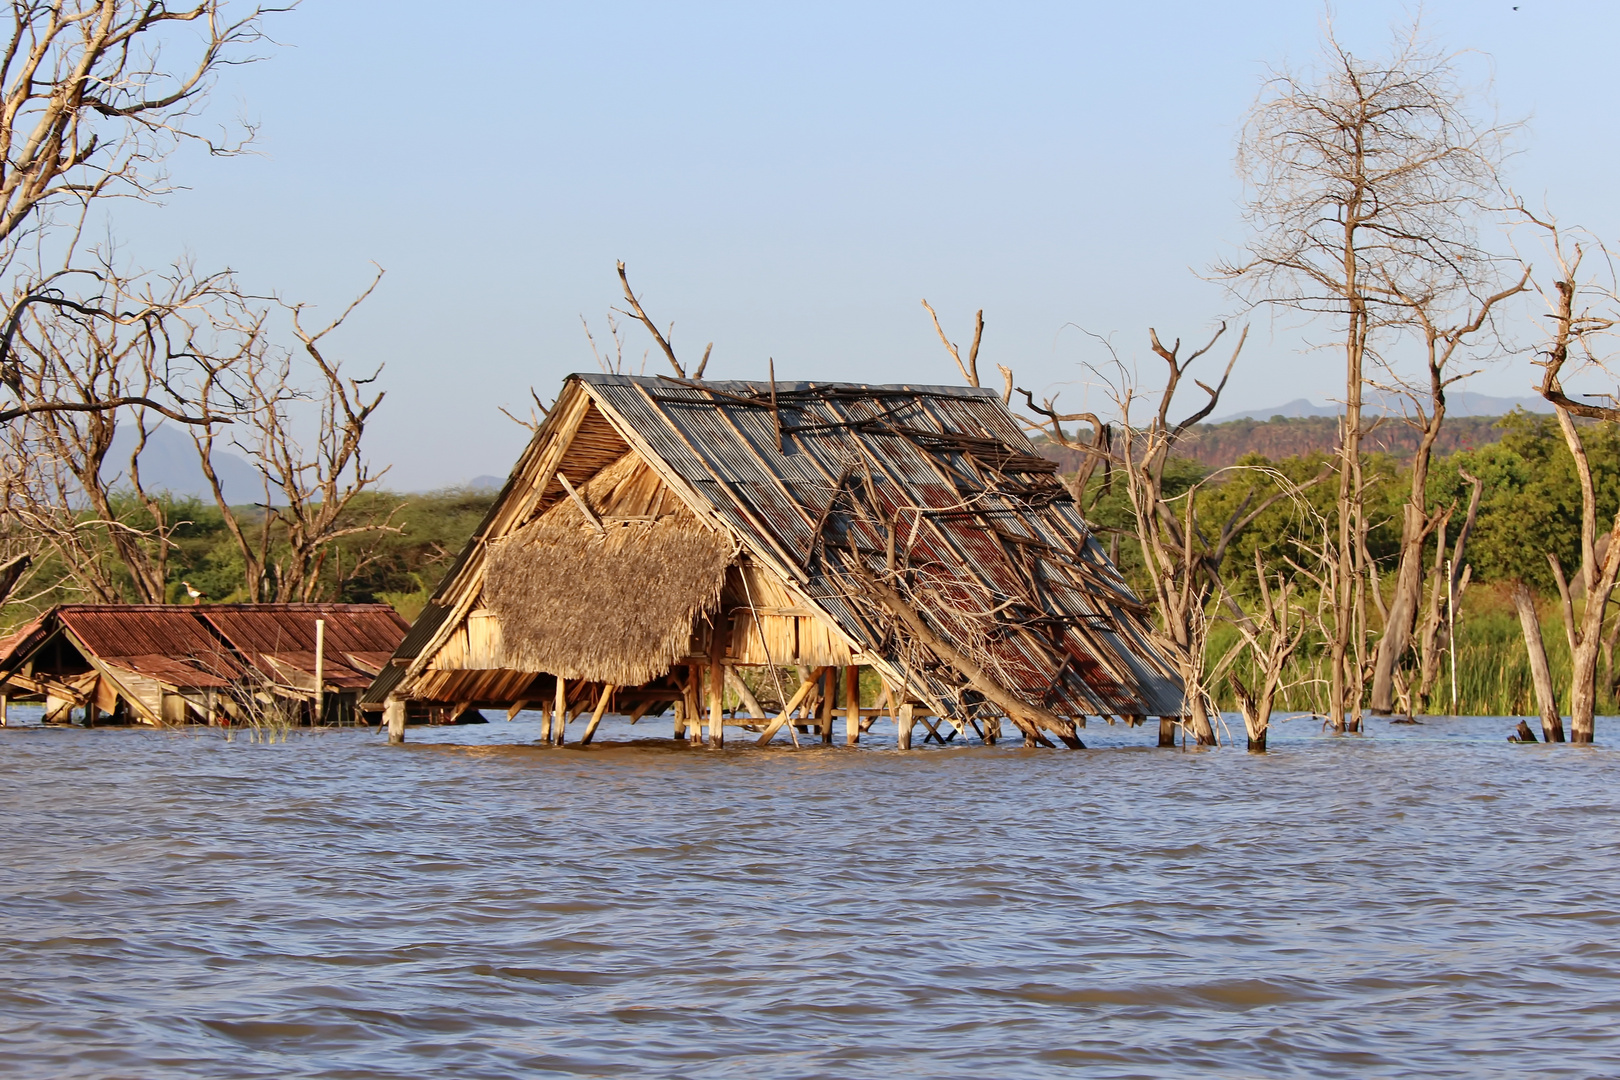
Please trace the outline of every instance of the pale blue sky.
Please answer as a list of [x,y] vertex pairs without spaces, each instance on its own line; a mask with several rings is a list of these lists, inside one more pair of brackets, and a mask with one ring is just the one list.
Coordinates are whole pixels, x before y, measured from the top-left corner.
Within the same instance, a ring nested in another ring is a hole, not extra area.
[[[605,336],[604,312],[619,300],[614,260],[623,258],[654,317],[674,324],[676,350],[694,360],[712,339],[714,377],[760,377],[774,355],[779,377],[952,382],[956,378],[918,302],[926,295],[964,345],[975,308],[986,309],[985,369],[1007,362],[1032,389],[1072,383],[1065,400],[1083,404],[1082,361],[1097,354],[1068,324],[1112,335],[1126,355],[1143,355],[1149,324],[1165,335],[1203,336],[1235,303],[1197,275],[1242,239],[1232,140],[1267,64],[1311,56],[1323,11],[1311,2],[1200,4],[461,4],[316,0],[271,23],[283,46],[265,63],[225,74],[216,101],[262,122],[261,157],[214,161],[182,154],[174,175],[189,186],[160,209],[119,208],[125,248],[151,264],[190,250],[204,266],[230,264],[254,287],[335,307],[365,285],[374,259],[390,271],[382,287],[333,345],[358,365],[385,359],[389,397],[374,425],[373,454],[396,465],[392,486],[414,490],[507,471],[527,436],[496,409],[521,406],[532,383],[548,398],[566,372],[594,369],[578,316]],[[1519,189],[1616,240],[1616,12],[1606,4],[1491,1],[1428,4],[1426,22],[1444,45],[1487,53],[1504,113],[1531,119],[1513,175]],[[1300,354],[1296,336],[1260,320],[1221,411],[1329,397],[1339,377],[1335,357]],[[1356,47],[1376,48],[1408,7],[1379,1],[1340,7],[1340,32]],[[1531,379],[1522,362],[1473,381],[1483,393],[1522,394]],[[636,357],[649,342],[630,326]]]

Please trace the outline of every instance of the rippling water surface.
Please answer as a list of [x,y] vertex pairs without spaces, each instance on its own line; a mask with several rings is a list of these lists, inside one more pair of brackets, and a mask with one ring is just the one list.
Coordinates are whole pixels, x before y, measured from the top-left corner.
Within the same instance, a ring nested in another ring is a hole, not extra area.
[[0,1074],[21,1077],[1049,1077],[1583,1077],[1620,1075],[1620,803],[1613,750],[1509,746],[1510,720],[1441,720],[1334,741],[1297,720],[1273,731],[1274,752],[1151,750],[1152,729],[1089,728],[1087,752],[950,746],[900,754],[882,731],[863,747],[696,750],[666,742],[668,721],[606,722],[593,747],[540,748],[527,717],[478,728],[413,729],[403,749],[361,730],[310,734],[269,746],[207,733],[16,728],[0,731],[6,823],[0,840]]

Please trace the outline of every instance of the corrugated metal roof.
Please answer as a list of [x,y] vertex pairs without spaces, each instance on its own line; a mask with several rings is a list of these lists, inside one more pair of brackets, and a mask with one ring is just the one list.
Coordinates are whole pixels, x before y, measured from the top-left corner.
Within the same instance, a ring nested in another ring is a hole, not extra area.
[[65,630],[95,658],[173,686],[191,688],[221,688],[245,678],[249,668],[276,682],[285,682],[286,667],[307,673],[313,686],[315,620],[326,619],[324,673],[326,683],[345,689],[362,689],[372,681],[370,670],[382,666],[403,638],[409,626],[390,606],[381,604],[222,604],[214,605],[63,605],[51,610],[0,644],[0,674],[12,669],[60,629]]
[[[94,657],[167,683],[217,689],[242,678],[245,670],[226,645],[198,615],[196,607],[172,605],[65,605],[55,610],[56,618]],[[183,674],[188,681],[178,681]]]
[[[397,648],[410,626],[386,604],[263,604],[259,605],[204,605],[196,608],[239,654],[270,675],[283,676],[287,667],[306,674],[312,686],[315,669],[316,620],[325,620],[322,679],[344,689],[363,689],[371,683],[373,674],[355,666],[346,656],[353,653],[363,661],[380,656],[382,663]],[[260,658],[273,658],[273,664],[260,663]]]

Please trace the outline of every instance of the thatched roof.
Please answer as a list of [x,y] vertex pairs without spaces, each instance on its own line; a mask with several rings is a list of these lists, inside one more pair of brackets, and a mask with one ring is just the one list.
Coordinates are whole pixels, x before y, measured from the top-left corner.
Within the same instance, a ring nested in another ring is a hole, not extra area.
[[585,524],[541,520],[491,545],[484,594],[486,604],[500,620],[508,663],[523,669],[624,686],[638,686],[663,674],[686,651],[694,619],[714,611],[734,549],[728,539],[712,531],[671,519],[618,525],[601,533]]
[[[478,601],[501,605],[533,652],[599,678],[653,670],[672,658],[675,614],[705,611],[714,563],[674,545],[705,531],[778,580],[887,679],[953,711],[973,711],[978,699],[939,654],[946,647],[1019,698],[1062,715],[1179,714],[1183,693],[1173,669],[1150,641],[1144,609],[1095,540],[1065,487],[994,392],[980,388],[704,381],[577,374],[568,383],[488,516],[366,700],[379,703],[410,680]],[[558,474],[578,487],[634,466],[649,469],[689,512],[689,522],[665,537],[654,527],[601,538],[580,513],[563,529],[572,499]],[[565,617],[567,628],[524,610],[521,600]],[[694,563],[676,581],[659,578],[675,561]],[[895,602],[922,616],[917,627],[894,615]],[[644,595],[648,610],[645,624],[630,611]],[[612,576],[612,583],[542,579]]]

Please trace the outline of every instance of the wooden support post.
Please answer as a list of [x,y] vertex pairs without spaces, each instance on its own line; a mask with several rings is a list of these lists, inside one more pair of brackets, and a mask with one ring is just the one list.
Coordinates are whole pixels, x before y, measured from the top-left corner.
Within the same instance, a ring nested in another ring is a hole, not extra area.
[[560,675],[556,677],[556,685],[554,709],[552,720],[551,741],[552,745],[562,745],[564,741],[564,735],[568,712],[568,707],[566,681]]
[[823,694],[818,719],[822,744],[831,744],[833,740],[832,720],[835,704],[837,684],[835,668],[827,667],[824,679]]
[[708,744],[710,748],[720,749],[724,744],[724,666],[718,662],[710,665],[708,723]]
[[315,668],[314,677],[315,681],[312,726],[320,726],[324,719],[324,673],[325,619],[317,619],[315,623]]
[[685,703],[684,695],[674,701],[673,708],[674,713],[672,739],[677,740],[683,739],[685,735]]
[[912,732],[915,722],[913,714],[914,708],[913,704],[907,703],[899,707],[897,718],[897,739],[899,748],[903,750],[910,750]]
[[406,706],[404,701],[396,699],[389,698],[385,704],[384,719],[388,732],[388,739],[390,744],[403,744],[405,740]]
[[614,689],[613,684],[603,684],[601,695],[590,720],[581,738],[581,745],[589,745],[611,699]]
[[1159,720],[1158,747],[1174,747],[1177,722],[1177,718],[1172,716],[1161,716]]
[[728,635],[726,631],[727,622],[723,611],[715,613],[711,630],[709,686],[709,748],[722,748],[724,744],[724,694],[726,667],[723,662]]
[[526,699],[520,699],[508,707],[506,714],[508,722],[512,722],[518,714],[524,710],[531,702]]
[[0,727],[8,726],[9,717],[8,713],[9,707],[9,694],[0,693]]
[[858,745],[860,733],[860,712],[859,667],[852,665],[845,669],[845,686],[846,700],[845,723],[846,745]]
[[703,693],[705,670],[704,665],[691,665],[691,677],[687,689],[688,715],[686,732],[689,744],[696,746],[703,744]]

